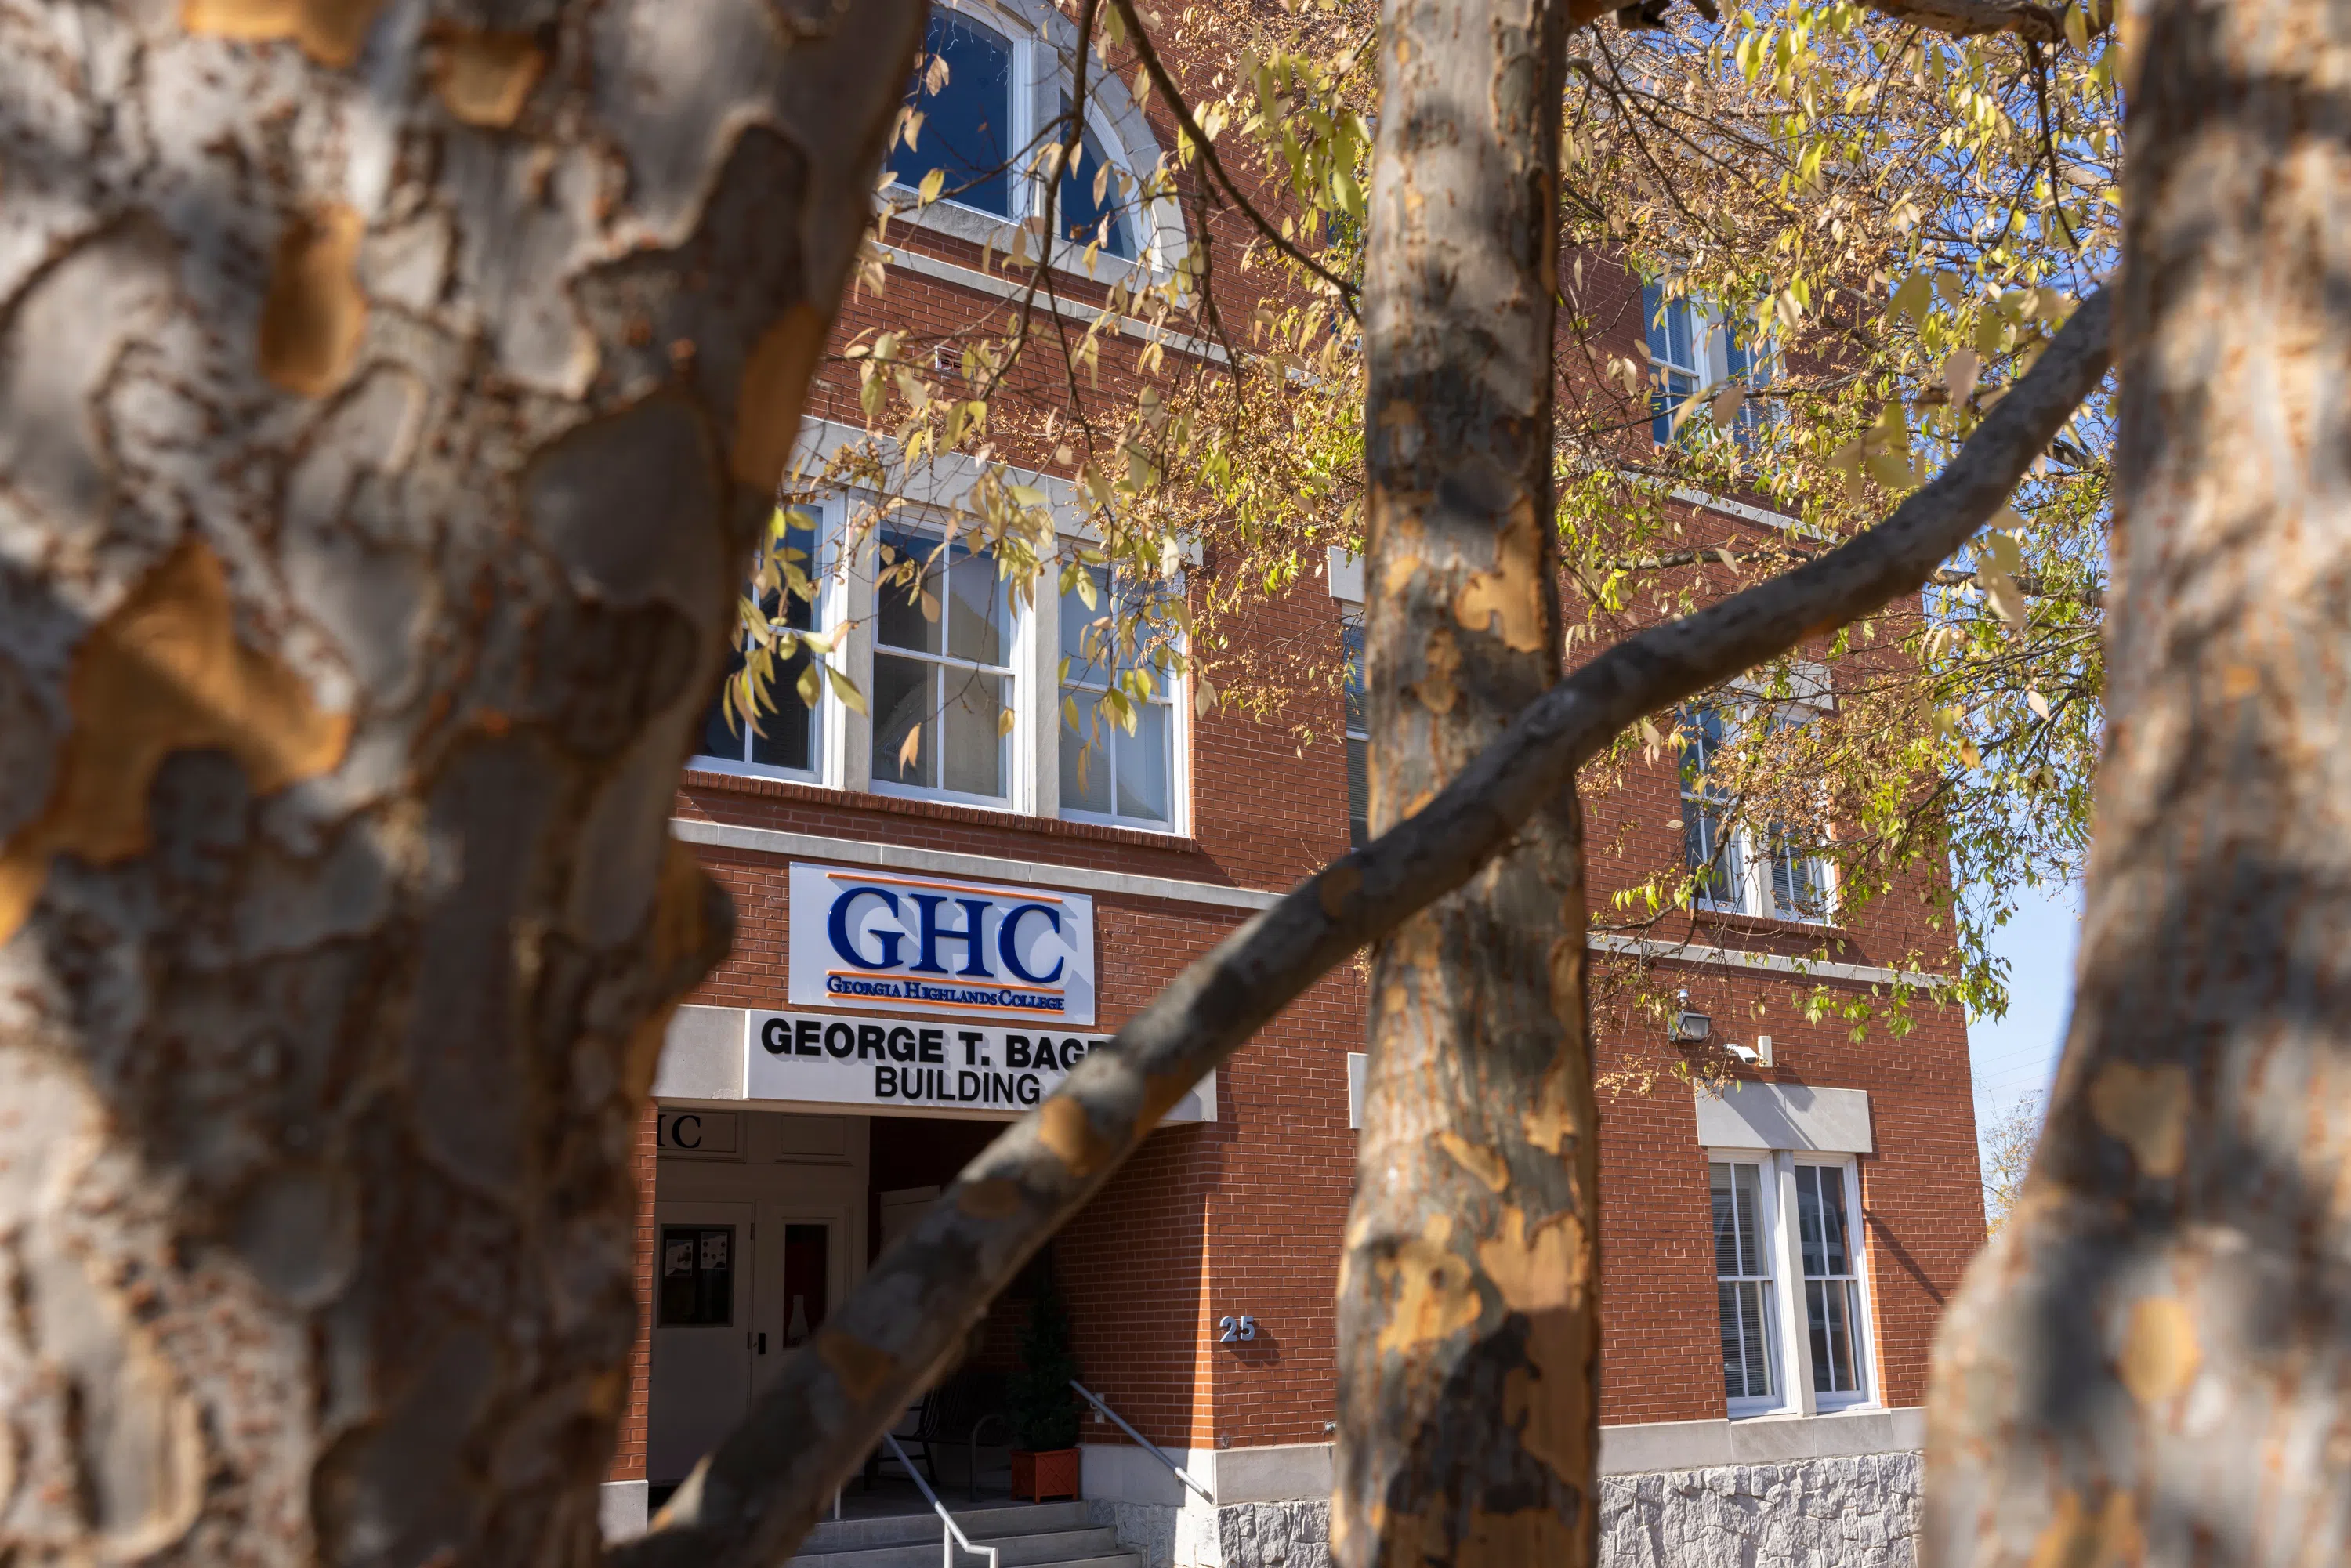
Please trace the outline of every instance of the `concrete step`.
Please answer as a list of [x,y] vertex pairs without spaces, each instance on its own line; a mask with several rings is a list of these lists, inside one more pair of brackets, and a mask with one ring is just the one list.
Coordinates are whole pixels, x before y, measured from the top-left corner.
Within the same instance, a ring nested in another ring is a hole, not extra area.
[[[935,1515],[926,1509],[883,1516],[820,1521],[802,1543],[802,1554],[820,1555],[878,1546],[938,1541],[942,1528]],[[971,1503],[951,1499],[946,1505],[970,1536],[1030,1534],[1085,1528],[1090,1524],[1083,1502],[1014,1503]]]
[[[1040,1504],[949,1507],[966,1533],[975,1541],[998,1546],[1003,1568],[1038,1568],[1117,1556],[1118,1551],[1112,1531],[1089,1525],[1083,1503],[1071,1501]],[[819,1522],[794,1560],[799,1568],[927,1568],[939,1562],[943,1527],[935,1514],[926,1512]]]
[[[1121,1551],[1112,1529],[1100,1527],[1018,1534],[982,1533],[968,1520],[957,1520],[976,1544],[997,1549],[999,1568],[1038,1568],[1113,1556]],[[911,1553],[929,1552],[929,1561],[937,1561],[943,1530],[934,1518],[927,1541],[801,1555],[812,1568],[916,1568]]]

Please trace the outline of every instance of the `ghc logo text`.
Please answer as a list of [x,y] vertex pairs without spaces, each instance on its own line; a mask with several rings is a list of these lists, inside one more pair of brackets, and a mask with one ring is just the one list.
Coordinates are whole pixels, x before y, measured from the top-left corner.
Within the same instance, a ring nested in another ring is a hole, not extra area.
[[[1033,974],[1023,965],[1019,936],[1022,923],[1032,916],[1046,923],[1055,936],[1061,935],[1061,913],[1055,904],[1031,902],[1003,907],[987,899],[910,892],[904,898],[918,911],[915,937],[917,956],[909,967],[911,973],[946,975],[951,970],[939,960],[942,945],[960,947],[964,958],[954,972],[966,977],[995,977],[987,960],[991,945],[1006,974],[1030,987],[1048,987],[1061,980],[1066,958],[1057,953],[1048,972]],[[895,924],[868,932],[872,953],[863,952],[852,925],[860,899],[872,898],[896,912],[901,896],[890,889],[868,883],[852,883],[836,894],[828,920],[828,934],[834,952],[847,963],[870,971],[893,970],[902,967],[901,947],[908,933]],[[960,913],[961,926],[953,929],[942,919],[941,909],[951,903]],[[992,925],[996,935],[992,945],[984,935]]]
[[794,1002],[918,1008],[969,1016],[1018,1017],[1078,1024],[1092,1022],[1093,1005],[1092,907],[1084,896],[933,877],[795,864],[791,878],[791,998]]

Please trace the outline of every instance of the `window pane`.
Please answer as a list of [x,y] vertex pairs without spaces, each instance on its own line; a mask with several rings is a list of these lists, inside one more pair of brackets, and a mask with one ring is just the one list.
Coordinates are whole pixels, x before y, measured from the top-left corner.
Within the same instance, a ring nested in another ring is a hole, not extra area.
[[1806,1285],[1808,1314],[1815,1393],[1854,1393],[1860,1387],[1854,1340],[1855,1320],[1855,1285],[1846,1281],[1815,1281]]
[[942,671],[946,685],[943,745],[944,789],[988,798],[1003,796],[1003,739],[999,725],[1005,707],[1005,677],[951,668]]
[[974,556],[956,546],[948,575],[950,591],[947,597],[947,651],[955,657],[998,666],[1005,663],[1006,593],[993,558]]
[[1118,815],[1163,823],[1169,820],[1170,783],[1168,732],[1171,710],[1165,705],[1149,703],[1141,706],[1134,735],[1120,735],[1115,744],[1115,768]]
[[664,1226],[662,1229],[662,1277],[658,1302],[658,1321],[664,1326],[726,1326],[732,1322],[733,1228]]
[[[799,695],[798,683],[811,656],[801,648],[774,674],[765,695],[773,711],[763,706],[757,734],[737,714],[730,724],[724,688],[706,712],[698,755],[809,771],[813,766],[813,716]],[[786,536],[787,559],[811,579],[815,572],[815,514],[796,509]],[[817,622],[811,600],[781,591],[767,594],[761,606],[772,621],[796,630],[811,630]],[[730,656],[725,674],[731,680],[744,669],[748,639],[742,639]]]
[[1365,629],[1360,621],[1348,622],[1343,630],[1343,645],[1346,663],[1344,694],[1344,724],[1350,733],[1361,735],[1367,732],[1368,714],[1367,676],[1365,659]]
[[[1834,1167],[1813,1166],[1799,1168],[1800,1178],[1809,1171],[1818,1193],[1813,1203],[1815,1217],[1807,1245],[1805,1266],[1808,1275],[1841,1276],[1855,1273],[1851,1260],[1843,1170]],[[1800,1183],[1800,1194],[1806,1190]]]
[[1359,847],[1368,841],[1371,835],[1368,824],[1368,739],[1350,736],[1345,741],[1348,782],[1351,847]]
[[[945,169],[945,192],[952,199],[996,214],[1010,217],[1012,183],[1007,167],[1011,153],[1011,48],[1006,40],[977,22],[940,8],[932,9],[923,59],[909,90],[909,100],[925,117],[912,150],[900,143],[889,156],[900,183],[915,187],[934,169]],[[932,56],[944,60],[947,73],[935,92],[925,92],[923,73]]]
[[1108,815],[1111,810],[1113,796],[1113,739],[1099,717],[1100,695],[1094,692],[1064,688],[1064,695],[1074,704],[1078,716],[1076,728],[1071,728],[1064,709],[1060,750],[1061,801],[1064,808]]
[[1761,1282],[1722,1282],[1718,1287],[1719,1323],[1726,1397],[1735,1399],[1769,1397],[1774,1391],[1768,1317],[1769,1287]]
[[[877,585],[876,637],[882,645],[929,653],[941,653],[943,606],[938,603],[941,574],[932,559],[939,542],[914,535],[889,533],[881,536],[876,559]],[[914,560],[920,575],[908,579],[904,561]]]
[[[1063,172],[1056,204],[1062,237],[1081,244],[1092,243],[1105,216],[1111,220],[1104,251],[1129,259],[1134,255],[1123,209],[1124,204],[1117,172],[1101,180],[1101,197],[1096,197],[1097,180],[1108,162],[1090,127],[1081,139],[1080,159]],[[1061,98],[1061,112],[1066,117],[1073,107],[1066,92]],[[1067,139],[1066,120],[1060,135]]]
[[1102,682],[1111,664],[1114,640],[1113,609],[1108,589],[1107,569],[1090,567],[1081,569],[1092,588],[1093,602],[1090,607],[1075,586],[1061,596],[1061,653],[1071,661],[1068,677],[1072,681]]
[[800,676],[810,665],[811,655],[804,646],[777,668],[768,695],[776,711],[761,713],[758,730],[749,737],[749,760],[764,765],[803,770],[812,768],[813,716],[798,692]]
[[1742,1272],[1752,1275],[1769,1272],[1763,1261],[1760,1220],[1759,1169],[1754,1166],[1742,1164],[1732,1166],[1738,1210],[1738,1237]]
[[1717,1163],[1710,1166],[1710,1183],[1717,1273],[1720,1276],[1737,1276],[1745,1272],[1740,1265],[1730,1165]]
[[[878,781],[917,787],[931,787],[936,783],[936,667],[921,661],[876,653],[874,665],[872,777]],[[910,748],[908,737],[918,737]]]

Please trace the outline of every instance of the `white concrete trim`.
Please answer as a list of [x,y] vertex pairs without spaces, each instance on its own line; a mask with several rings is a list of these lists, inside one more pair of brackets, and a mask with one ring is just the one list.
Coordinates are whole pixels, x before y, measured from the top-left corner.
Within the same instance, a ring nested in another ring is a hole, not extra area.
[[643,1479],[601,1482],[598,1502],[598,1517],[603,1542],[611,1544],[636,1539],[646,1533],[649,1517],[649,1483]]
[[[1008,1122],[1019,1119],[1019,1108],[973,1108],[920,1103],[894,1104],[844,1101],[801,1101],[749,1095],[750,1020],[768,1010],[688,1004],[677,1009],[668,1024],[651,1095],[664,1107],[697,1107],[720,1110],[750,1107],[780,1113],[823,1116],[892,1114],[937,1119]],[[1161,1116],[1164,1126],[1217,1121],[1217,1074],[1213,1069]],[[1107,1038],[1089,1030],[1092,1039]]]
[[1923,1406],[1893,1408],[1862,1408],[1812,1416],[1773,1415],[1737,1420],[1720,1419],[1603,1427],[1599,1471],[1604,1476],[1703,1469],[1923,1450],[1927,1429]]
[[[1008,300],[1017,300],[1031,296],[1027,280],[1017,280],[946,261],[911,249],[885,248],[883,253],[886,265]],[[1147,343],[1159,340],[1174,350],[1220,363],[1230,361],[1223,347],[1209,340],[1121,314],[1115,318],[1116,329],[1124,336]],[[1102,309],[1063,298],[1039,286],[1032,296],[1036,306],[1080,323],[1090,324],[1105,314]]]
[[[1599,1471],[1604,1477],[1921,1451],[1926,1438],[1924,1407],[1869,1408],[1806,1416],[1782,1416],[1609,1426],[1600,1428]],[[1170,1449],[1168,1453],[1211,1490],[1219,1506],[1328,1498],[1334,1480],[1332,1443],[1312,1443],[1218,1449]],[[1087,1443],[1081,1448],[1084,1496],[1092,1499],[1180,1506],[1186,1495],[1165,1467],[1138,1447]]]
[[1272,907],[1283,894],[1190,881],[1107,872],[1090,868],[921,849],[781,831],[673,818],[672,836],[684,842],[802,858],[817,858],[904,870],[988,878],[1037,885],[1205,904],[1253,911]]
[[[679,841],[784,856],[815,858],[945,874],[985,877],[1081,891],[1206,904],[1256,912],[1275,906],[1287,894],[1044,862],[1019,861],[674,817],[671,832]],[[1610,933],[1592,933],[1587,941],[1593,949],[1724,968],[1769,971],[1823,980],[1942,988],[1951,983],[1948,977],[1927,973],[1626,936]]]
[[1869,1099],[1866,1091],[1814,1087],[1793,1083],[1743,1082],[1717,1090],[1694,1085],[1698,1142],[1709,1149],[1792,1151],[1859,1155],[1874,1153]]
[[1814,979],[1879,985],[1902,984],[1920,988],[1941,989],[1953,984],[1949,977],[1924,972],[1628,936],[1613,933],[1591,933],[1587,944],[1596,950],[1735,969],[1761,970]]
[[1679,486],[1668,493],[1672,498],[1784,531],[1818,538],[1826,537],[1794,517],[1761,508],[1711,493]]

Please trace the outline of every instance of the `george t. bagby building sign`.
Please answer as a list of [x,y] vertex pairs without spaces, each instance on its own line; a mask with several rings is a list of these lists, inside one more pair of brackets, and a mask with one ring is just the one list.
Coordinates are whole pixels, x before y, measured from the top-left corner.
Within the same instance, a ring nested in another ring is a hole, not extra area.
[[1092,1025],[1095,1018],[1093,902],[1083,894],[798,862],[789,877],[789,997],[793,1005],[942,1014],[981,1020],[1021,1020],[1049,1030]]

